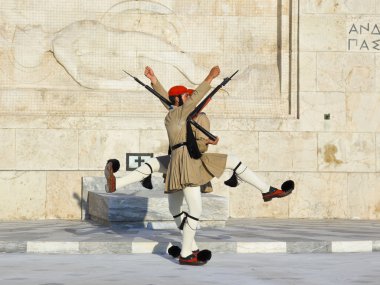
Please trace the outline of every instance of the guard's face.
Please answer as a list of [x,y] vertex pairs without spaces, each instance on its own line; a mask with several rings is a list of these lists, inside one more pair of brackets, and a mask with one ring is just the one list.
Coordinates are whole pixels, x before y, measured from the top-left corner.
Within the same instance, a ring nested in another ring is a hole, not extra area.
[[186,101],[190,96],[190,94],[189,93],[185,93],[181,95],[182,97],[183,102],[185,103]]
[[[188,93],[182,93],[184,94],[180,95],[182,97],[176,96],[175,100],[175,104],[176,106],[180,106],[187,101],[187,99],[192,95]],[[180,99],[182,99],[182,104],[180,103]]]

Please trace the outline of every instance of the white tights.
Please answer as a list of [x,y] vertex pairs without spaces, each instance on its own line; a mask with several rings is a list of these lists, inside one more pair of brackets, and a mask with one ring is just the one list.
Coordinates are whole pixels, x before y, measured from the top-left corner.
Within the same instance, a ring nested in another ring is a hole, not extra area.
[[[184,197],[189,209],[188,214],[192,217],[187,217],[186,221],[183,228],[182,235],[183,233],[181,256],[186,257],[193,253],[191,252],[198,249],[198,247],[194,239],[195,237],[196,231],[199,221],[192,218],[199,219],[201,215],[202,211],[202,204],[200,188],[199,185],[195,187],[187,187],[182,190],[184,191],[178,191],[174,193],[168,194],[169,208],[171,214],[175,216],[182,213],[182,207],[183,199]],[[174,219],[178,228],[181,224],[184,218],[186,218],[186,214],[182,214]]]
[[[260,178],[251,170],[246,166],[244,164],[240,164],[240,166],[236,169],[236,173],[239,178],[245,182],[255,187],[263,193],[265,193],[269,191],[270,185],[267,184]],[[226,169],[229,169],[234,170],[239,163],[240,162],[241,162],[239,159],[232,155],[228,155],[226,163]]]
[[[255,187],[263,193],[267,192],[269,191],[270,185],[267,184],[260,178],[251,170],[246,166],[244,164],[240,164],[236,171],[239,178],[245,182]],[[116,177],[116,189],[119,189],[129,184],[143,180],[146,177],[151,174],[151,170],[147,164],[144,164],[132,172],[128,175],[123,177]],[[166,173],[170,158],[170,156],[168,155],[150,158],[147,162],[152,168],[152,172]],[[228,155],[225,169],[233,170],[239,164],[240,160],[233,155]]]
[[116,190],[121,188],[132,183],[138,182],[142,180],[151,174],[151,170],[147,164],[146,163],[148,163],[152,168],[153,172],[166,173],[170,158],[169,154],[164,156],[154,157],[150,159],[145,163],[138,168],[126,176],[122,177],[116,177]]
[[[185,199],[189,209],[188,214],[192,217],[199,219],[202,212],[202,204],[200,188],[199,186],[195,187],[187,187],[182,191],[178,191],[174,193],[168,194],[169,210],[173,217],[181,213],[182,212],[183,197]],[[147,162],[151,167],[152,171],[147,164],[144,164],[128,175],[120,178],[116,177],[116,183],[117,189],[132,183],[141,181],[142,180],[153,172],[167,173],[168,164],[171,156],[167,155],[149,159]],[[187,217],[182,233],[183,235],[181,255],[183,257],[189,256],[195,250],[199,250],[194,238],[198,224],[198,220]],[[263,193],[268,192],[270,187],[245,165],[244,164],[240,164],[236,171],[239,178],[260,190]],[[226,163],[226,169],[234,170],[241,161],[233,155],[228,155]],[[182,214],[174,219],[175,222],[178,228],[186,217],[186,214]]]

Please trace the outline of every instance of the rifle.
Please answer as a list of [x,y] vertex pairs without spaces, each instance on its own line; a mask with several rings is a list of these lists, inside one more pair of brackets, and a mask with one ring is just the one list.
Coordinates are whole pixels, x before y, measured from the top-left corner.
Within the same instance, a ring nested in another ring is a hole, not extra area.
[[[137,78],[133,76],[129,73],[127,71],[123,70],[123,71],[131,77],[137,82],[144,87],[165,104],[170,108],[168,109],[172,109],[173,107],[172,103],[161,95],[155,90],[149,86],[144,84],[144,83]],[[216,140],[217,137],[209,132],[209,131],[205,129],[200,125],[192,119],[190,119],[190,123],[192,124],[209,138],[212,140]]]
[[203,133],[209,138],[214,141],[218,138],[217,137],[204,128],[192,119],[190,119],[189,122],[193,125],[199,130]]
[[198,115],[203,109],[211,100],[212,98],[216,93],[218,91],[229,82],[232,78],[239,70],[237,70],[229,77],[224,78],[224,80],[216,87],[215,87],[213,91],[202,100],[190,114],[188,118],[192,119]]
[[155,96],[159,98],[159,100],[160,100],[170,108],[168,109],[172,109],[173,107],[172,103],[161,95],[155,90],[149,86],[147,85],[146,85],[136,77],[132,76],[131,74],[124,70],[123,71],[131,77],[137,82],[141,85],[143,86]]
[[[190,157],[194,159],[198,159],[201,158],[202,154],[200,151],[193,133],[190,124],[192,124],[198,128],[199,130],[203,132],[204,128],[203,131],[197,123],[193,120],[211,100],[212,98],[220,88],[228,83],[231,79],[238,71],[238,69],[236,72],[229,77],[225,78],[214,90],[201,101],[189,115],[187,118],[186,127],[187,128],[186,137],[187,147]],[[216,140],[216,136],[207,136],[212,140]]]

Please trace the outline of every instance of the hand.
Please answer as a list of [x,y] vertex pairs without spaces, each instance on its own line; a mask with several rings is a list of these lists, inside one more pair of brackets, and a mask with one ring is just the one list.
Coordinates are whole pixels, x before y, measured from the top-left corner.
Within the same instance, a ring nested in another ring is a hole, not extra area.
[[157,79],[152,68],[148,66],[145,67],[144,75],[148,78],[149,78],[152,84],[153,84],[157,83]]
[[208,144],[217,145],[219,141],[219,137],[218,137],[214,140],[208,139],[207,145]]
[[212,80],[218,76],[219,76],[220,72],[220,70],[219,66],[214,66],[210,71],[208,75],[205,80],[207,82],[210,84]]
[[210,71],[209,75],[214,78],[217,78],[215,77],[219,76],[220,72],[220,70],[219,66],[214,66]]

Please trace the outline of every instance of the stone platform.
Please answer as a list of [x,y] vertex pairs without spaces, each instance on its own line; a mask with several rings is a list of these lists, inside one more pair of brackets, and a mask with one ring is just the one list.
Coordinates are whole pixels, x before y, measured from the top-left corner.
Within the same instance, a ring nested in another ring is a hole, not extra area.
[[[143,188],[140,183],[134,183],[111,194],[104,191],[105,178],[101,177],[83,177],[82,190],[83,188],[84,206],[85,211],[84,217],[103,224],[127,224],[146,227],[153,229],[168,229],[177,228],[169,211],[167,194],[164,194],[164,185],[161,177],[152,177],[152,182],[155,189],[151,190]],[[202,194],[203,209],[200,222],[200,226],[213,227],[223,227],[229,215],[229,211],[228,198],[211,194]],[[183,211],[187,211],[187,206],[184,200]]]

